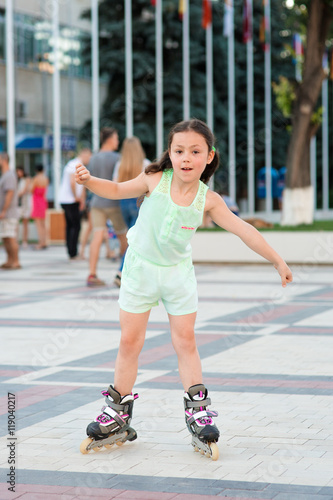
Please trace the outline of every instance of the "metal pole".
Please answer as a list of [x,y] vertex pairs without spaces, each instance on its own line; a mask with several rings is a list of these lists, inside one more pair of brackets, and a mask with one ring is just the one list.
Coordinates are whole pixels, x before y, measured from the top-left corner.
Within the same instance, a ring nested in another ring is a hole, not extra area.
[[313,185],[314,207],[314,211],[318,210],[317,209],[317,155],[317,149],[316,136],[313,136],[310,143],[310,165],[311,183],[312,187]]
[[270,4],[270,0],[265,0],[265,9],[264,13],[265,17],[265,91],[265,152],[266,174],[266,212],[269,213],[272,211],[272,177],[271,173],[272,163],[272,158],[271,119],[272,100],[271,93],[271,30],[270,19],[271,13]]
[[213,49],[212,22],[206,27],[206,109],[207,123],[210,129],[214,132],[214,115],[213,108],[214,104],[213,76]]
[[91,5],[92,30],[91,35],[91,45],[92,67],[92,148],[94,152],[98,152],[100,143],[99,134],[100,130],[99,101],[100,101],[99,94],[99,29],[98,6],[98,0],[92,0]]
[[132,57],[132,0],[125,0],[125,50],[126,92],[126,133],[127,137],[133,137],[133,80]]
[[255,166],[254,143],[254,89],[253,66],[253,5],[252,0],[248,0],[248,6],[250,19],[249,34],[249,38],[247,42],[247,131],[248,153],[248,212],[253,214],[255,210]]
[[60,88],[59,56],[59,4],[58,0],[53,0],[53,18],[52,22],[53,30],[53,64],[54,68],[53,77],[53,176],[54,200],[55,208],[60,209],[59,198],[60,174],[61,168],[61,111]]
[[6,91],[7,113],[7,152],[10,158],[10,163],[11,169],[15,170],[16,166],[15,149],[15,93],[14,56],[14,39],[13,6],[13,0],[6,0]]
[[234,38],[234,7],[233,0],[230,0],[229,4],[230,6],[230,16],[231,30],[228,39],[228,101],[229,123],[229,196],[234,200],[236,200],[236,144],[235,121],[235,61]]
[[156,86],[156,153],[158,157],[163,153],[163,140],[164,136],[163,119],[163,31],[162,8],[162,0],[156,0],[156,7],[155,18],[156,28],[155,32],[156,52],[156,80],[155,84]]
[[189,37],[190,32],[189,25],[189,18],[190,14],[189,12],[190,4],[189,0],[184,0],[183,26],[183,119],[187,121],[190,117],[190,71],[189,48],[190,44]]
[[323,109],[322,132],[322,180],[323,202],[323,210],[328,212],[329,208],[329,130],[328,107],[328,78],[325,78],[322,84],[322,103]]

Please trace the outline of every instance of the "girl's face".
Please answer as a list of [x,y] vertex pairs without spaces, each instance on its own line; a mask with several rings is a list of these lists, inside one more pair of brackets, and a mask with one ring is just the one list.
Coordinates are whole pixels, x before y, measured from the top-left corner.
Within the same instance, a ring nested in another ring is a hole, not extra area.
[[196,180],[199,180],[207,164],[211,163],[214,157],[214,151],[208,151],[208,146],[204,137],[196,132],[192,131],[186,131],[174,134],[169,152],[170,159],[175,173],[179,178],[185,182],[192,182]]

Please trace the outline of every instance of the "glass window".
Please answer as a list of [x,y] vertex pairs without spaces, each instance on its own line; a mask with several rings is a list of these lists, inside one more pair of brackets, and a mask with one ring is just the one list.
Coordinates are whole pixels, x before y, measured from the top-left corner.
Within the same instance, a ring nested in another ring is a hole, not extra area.
[[[54,42],[52,34],[52,26],[50,22],[37,19],[31,16],[15,13],[14,16],[14,34],[15,60],[17,64],[35,68],[41,71],[51,73],[53,72],[53,50]],[[85,64],[83,56],[83,40],[88,34],[76,28],[65,26],[60,26],[59,31],[59,61],[60,71],[64,74],[75,77],[91,78],[91,69],[90,64]],[[5,10],[0,8],[0,60],[5,60]]]

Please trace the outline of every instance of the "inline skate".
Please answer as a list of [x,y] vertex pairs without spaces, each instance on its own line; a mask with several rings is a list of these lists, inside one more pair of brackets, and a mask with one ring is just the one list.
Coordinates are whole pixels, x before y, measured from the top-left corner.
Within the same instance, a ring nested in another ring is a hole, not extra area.
[[219,453],[217,443],[220,434],[219,431],[214,423],[213,418],[218,416],[218,412],[209,410],[207,410],[207,406],[211,404],[211,400],[207,397],[208,392],[203,384],[196,384],[198,385],[191,386],[184,396],[185,422],[192,436],[192,445],[195,451],[200,451],[201,454],[211,457],[214,461],[218,459]]
[[130,427],[134,400],[138,398],[137,394],[131,394],[121,397],[120,393],[110,385],[107,391],[102,391],[106,404],[102,409],[102,413],[92,422],[88,425],[86,430],[88,437],[81,442],[80,449],[81,453],[86,454],[91,450],[98,451],[104,447],[108,449],[115,444],[120,446],[127,441],[134,441],[137,437],[136,431]]

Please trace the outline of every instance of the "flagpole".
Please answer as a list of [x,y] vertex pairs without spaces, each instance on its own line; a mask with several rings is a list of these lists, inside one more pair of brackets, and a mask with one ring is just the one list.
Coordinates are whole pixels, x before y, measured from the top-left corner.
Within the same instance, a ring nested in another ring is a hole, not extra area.
[[10,160],[10,166],[13,171],[16,167],[15,148],[15,89],[14,47],[13,9],[13,0],[6,0],[6,91],[7,113],[7,150]]
[[314,209],[315,212],[317,208],[317,146],[316,137],[315,135],[311,138],[310,147],[310,168],[311,184],[313,187]]
[[265,0],[265,7],[264,11],[265,21],[265,153],[266,175],[266,213],[270,213],[272,210],[272,177],[271,173],[272,165],[272,148],[271,125],[271,110],[272,108],[271,87],[271,15],[270,0]]
[[206,109],[207,123],[209,127],[213,132],[214,128],[214,118],[213,105],[214,107],[213,98],[214,94],[213,85],[213,48],[212,23],[209,23],[206,29]]
[[92,0],[91,5],[91,13],[92,25],[91,40],[92,72],[92,147],[94,152],[99,151],[99,123],[100,119],[99,114],[99,39],[98,34],[99,30],[98,7],[98,0]]
[[155,28],[156,58],[156,73],[155,77],[156,93],[156,149],[157,159],[163,153],[163,140],[164,136],[163,119],[163,23],[162,0],[156,0],[155,22],[156,30]]
[[248,212],[253,214],[255,210],[255,177],[254,134],[254,89],[253,66],[253,5],[252,0],[247,0],[249,19],[251,24],[248,26],[249,36],[247,43],[247,131],[248,153]]
[[228,38],[228,104],[229,126],[229,196],[234,200],[236,200],[236,177],[235,173],[236,169],[236,147],[235,118],[235,64],[234,41],[234,11],[233,0],[229,0],[230,12],[230,32]]
[[183,18],[183,119],[187,121],[190,117],[190,53],[189,49],[190,43],[189,37],[190,33],[189,24],[189,0],[183,0],[184,7]]
[[60,177],[61,163],[61,111],[60,88],[59,54],[59,0],[53,0],[53,18],[52,22],[53,30],[53,77],[53,177],[54,199],[54,204],[56,209],[60,209],[59,196]]
[[329,133],[328,108],[328,78],[325,78],[322,84],[322,104],[323,108],[322,131],[322,181],[323,203],[322,207],[324,211],[329,211],[329,137],[328,139]]
[[125,54],[126,76],[126,133],[127,137],[133,137],[133,80],[132,57],[132,0],[125,0]]

